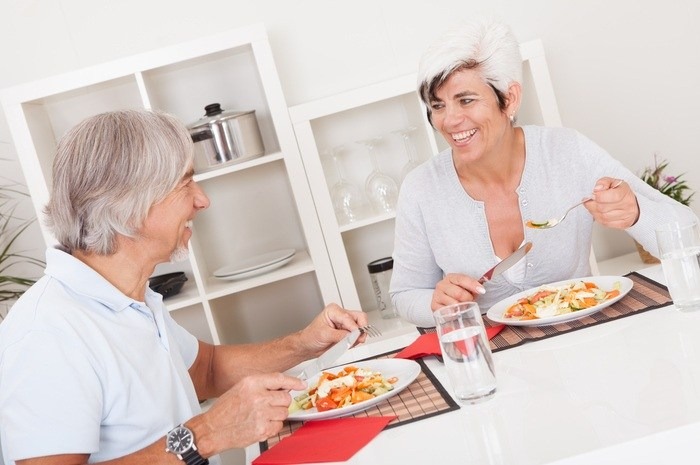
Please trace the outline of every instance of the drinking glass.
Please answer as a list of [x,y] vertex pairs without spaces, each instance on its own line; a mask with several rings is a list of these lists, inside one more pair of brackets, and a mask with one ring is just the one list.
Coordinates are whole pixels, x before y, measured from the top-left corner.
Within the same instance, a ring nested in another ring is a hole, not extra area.
[[364,145],[367,151],[371,161],[373,169],[367,178],[365,184],[365,191],[375,212],[379,214],[384,213],[390,213],[394,212],[398,196],[398,187],[394,179],[381,171],[377,158],[376,145],[381,141],[381,137],[361,141],[357,143]]
[[345,153],[345,146],[341,145],[333,148],[331,151],[331,156],[338,176],[338,180],[331,188],[331,194],[334,210],[339,223],[344,224],[352,223],[360,218],[365,204],[365,200],[361,189],[356,185],[346,180],[342,166],[342,157]]
[[696,222],[673,222],[660,226],[656,231],[656,235],[659,253],[667,285],[675,306],[682,311],[689,311],[700,310],[700,225]]
[[459,403],[472,404],[489,399],[495,394],[497,386],[493,361],[489,344],[484,327],[480,309],[476,302],[463,302],[443,307],[435,311],[433,315],[445,365],[453,391]]
[[417,155],[416,149],[411,139],[411,135],[418,129],[414,126],[409,126],[409,127],[399,130],[391,132],[402,138],[407,159],[406,164],[402,167],[400,175],[401,182],[405,178],[407,174],[415,168],[420,165]]

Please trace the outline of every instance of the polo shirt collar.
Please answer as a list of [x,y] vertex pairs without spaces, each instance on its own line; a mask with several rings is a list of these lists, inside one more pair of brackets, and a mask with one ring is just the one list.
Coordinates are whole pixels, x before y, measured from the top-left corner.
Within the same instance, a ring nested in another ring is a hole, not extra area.
[[96,271],[61,248],[48,248],[46,252],[46,265],[45,274],[63,283],[74,292],[101,303],[115,312],[119,312],[130,307],[133,303],[144,304],[125,295]]

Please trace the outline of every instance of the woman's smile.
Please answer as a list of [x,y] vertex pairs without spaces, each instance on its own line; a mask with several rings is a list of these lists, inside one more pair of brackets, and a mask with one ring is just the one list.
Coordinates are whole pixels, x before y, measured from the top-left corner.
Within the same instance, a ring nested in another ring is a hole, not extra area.
[[475,133],[476,135],[477,129],[475,128],[468,131],[463,131],[451,134],[453,140],[457,143],[465,143],[470,141],[472,137],[473,137]]

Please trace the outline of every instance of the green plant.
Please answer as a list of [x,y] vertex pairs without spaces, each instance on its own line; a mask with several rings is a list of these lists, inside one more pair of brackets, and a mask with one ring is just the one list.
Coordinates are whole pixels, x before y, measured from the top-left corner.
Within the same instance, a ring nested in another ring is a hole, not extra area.
[[669,162],[666,160],[659,161],[658,154],[654,154],[654,166],[645,168],[640,177],[644,181],[649,185],[662,193],[687,206],[690,202],[694,194],[687,185],[685,180],[681,180],[682,174],[677,176],[665,175],[664,171],[668,166]]
[[[24,220],[16,217],[15,213],[17,206],[17,196],[26,196],[26,194],[10,185],[0,185],[0,304],[6,304],[15,300],[24,293],[28,287],[35,283],[35,279],[14,274],[15,269],[21,264],[26,264],[43,268],[44,262],[26,254],[15,250],[16,243],[21,234],[33,223],[33,219],[29,220]],[[0,320],[4,313],[0,312]]]

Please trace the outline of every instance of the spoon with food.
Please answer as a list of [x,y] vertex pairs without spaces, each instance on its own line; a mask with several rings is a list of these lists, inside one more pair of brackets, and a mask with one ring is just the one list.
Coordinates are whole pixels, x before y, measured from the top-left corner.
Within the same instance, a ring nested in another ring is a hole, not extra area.
[[[548,220],[542,221],[527,220],[525,223],[526,226],[535,229],[548,229],[556,226],[564,220],[570,211],[583,204],[589,201],[594,199],[594,197],[590,196],[583,199],[583,200],[566,210],[564,214],[559,218],[553,218]],[[618,180],[618,182],[611,186],[610,189],[614,189],[618,187],[622,184],[623,180]]]

